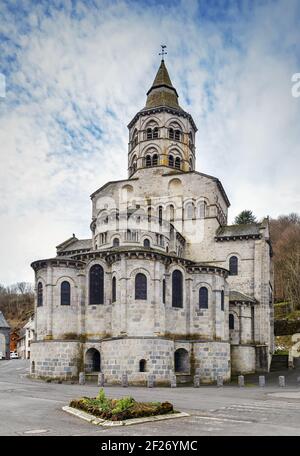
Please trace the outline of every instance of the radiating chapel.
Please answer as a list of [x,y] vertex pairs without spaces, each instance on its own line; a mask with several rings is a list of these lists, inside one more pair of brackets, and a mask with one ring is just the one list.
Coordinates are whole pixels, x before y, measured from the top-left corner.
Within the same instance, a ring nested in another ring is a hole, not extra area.
[[57,255],[52,258],[32,262],[36,281],[35,324],[36,339],[31,345],[31,374],[37,377],[76,378],[80,372],[92,373],[103,372],[106,383],[119,383],[126,372],[130,384],[145,384],[149,374],[154,375],[156,384],[168,384],[172,375],[176,374],[178,381],[189,382],[194,374],[199,374],[202,383],[212,383],[221,375],[226,382],[234,374],[268,370],[273,349],[273,283],[272,252],[267,218],[260,223],[241,225],[228,225],[227,220],[230,203],[221,182],[215,177],[196,171],[195,143],[197,128],[193,119],[179,104],[177,91],[172,83],[163,59],[147,95],[146,104],[129,123],[128,164],[128,178],[106,183],[91,195],[92,204],[91,239],[78,239],[74,235],[57,246]]

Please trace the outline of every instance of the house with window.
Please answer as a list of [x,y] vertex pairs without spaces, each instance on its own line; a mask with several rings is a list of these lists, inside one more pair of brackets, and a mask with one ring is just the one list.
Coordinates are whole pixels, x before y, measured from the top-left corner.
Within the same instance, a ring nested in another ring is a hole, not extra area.
[[119,383],[126,372],[130,384],[145,384],[148,374],[155,375],[156,384],[168,384],[174,372],[183,381],[188,381],[197,373],[203,383],[215,382],[219,375],[228,381],[232,374],[268,371],[273,349],[273,283],[272,252],[267,218],[260,223],[234,226],[228,224],[229,199],[219,179],[196,170],[195,140],[197,128],[191,115],[180,106],[177,91],[171,81],[163,59],[147,95],[146,104],[129,122],[128,163],[128,179],[107,182],[91,195],[92,213],[90,224],[91,235],[89,239],[79,239],[74,235],[57,246],[56,256],[32,262],[36,287],[34,339],[31,344],[31,374],[37,377],[75,378],[83,368],[88,373],[103,372],[107,383]]
[[34,331],[35,333],[35,325],[34,316],[31,316],[27,322],[24,326],[20,331],[19,336],[17,343],[17,351],[20,359],[30,359],[31,351],[31,342],[34,340],[35,336]]

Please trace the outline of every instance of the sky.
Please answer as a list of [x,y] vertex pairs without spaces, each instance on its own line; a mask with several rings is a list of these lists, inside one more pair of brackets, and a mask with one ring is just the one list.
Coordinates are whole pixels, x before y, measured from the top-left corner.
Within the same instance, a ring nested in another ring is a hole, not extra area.
[[166,63],[171,79],[179,94],[180,105],[192,115],[198,128],[196,140],[196,170],[220,178],[231,202],[229,222],[243,209],[251,209],[258,218],[300,211],[300,97],[292,96],[292,76],[300,72],[300,0],[189,0],[177,1],[51,0],[0,0],[0,283],[9,284],[19,281],[33,281],[32,260],[56,256],[55,246],[75,233],[78,238],[90,238],[91,205],[90,194],[109,180],[127,179],[128,123],[145,104],[147,91],[151,86],[160,62],[160,44],[167,44]]

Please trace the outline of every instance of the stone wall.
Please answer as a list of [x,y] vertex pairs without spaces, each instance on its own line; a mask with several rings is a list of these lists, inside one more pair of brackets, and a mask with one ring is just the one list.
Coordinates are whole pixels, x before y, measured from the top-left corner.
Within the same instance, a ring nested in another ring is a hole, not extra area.
[[206,383],[211,383],[216,381],[218,376],[222,376],[225,381],[229,381],[231,374],[230,351],[230,344],[222,342],[196,342],[193,344],[195,373],[200,375],[201,382]]
[[231,345],[231,360],[232,374],[243,374],[254,373],[256,369],[256,358],[255,347],[250,345]]
[[77,341],[37,341],[31,343],[31,357],[30,372],[33,377],[69,379],[78,377],[79,371],[83,370],[83,365],[82,344]]

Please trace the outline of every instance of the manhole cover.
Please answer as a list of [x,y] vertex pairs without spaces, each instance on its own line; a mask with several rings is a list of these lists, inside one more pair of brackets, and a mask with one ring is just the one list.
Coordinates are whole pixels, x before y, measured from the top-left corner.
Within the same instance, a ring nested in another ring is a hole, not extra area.
[[45,429],[36,429],[32,430],[24,431],[24,434],[40,434],[49,432],[49,430]]

